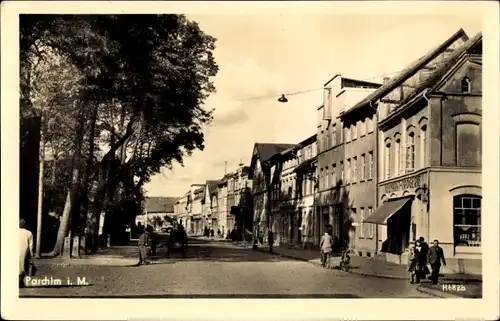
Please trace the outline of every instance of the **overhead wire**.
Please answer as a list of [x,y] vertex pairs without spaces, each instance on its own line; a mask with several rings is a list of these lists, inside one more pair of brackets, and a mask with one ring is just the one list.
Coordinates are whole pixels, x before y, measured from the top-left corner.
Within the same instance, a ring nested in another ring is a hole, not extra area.
[[[245,98],[232,100],[233,101],[243,101],[256,100],[274,98],[278,97],[281,95],[289,96],[300,95],[306,93],[321,90],[325,88],[323,87],[316,87],[318,88],[313,88],[301,90],[295,92],[283,93],[277,93],[272,95],[260,96],[249,97]],[[369,77],[367,78],[363,77],[363,80],[369,80],[395,74],[401,72],[401,70],[396,71],[392,72]]]

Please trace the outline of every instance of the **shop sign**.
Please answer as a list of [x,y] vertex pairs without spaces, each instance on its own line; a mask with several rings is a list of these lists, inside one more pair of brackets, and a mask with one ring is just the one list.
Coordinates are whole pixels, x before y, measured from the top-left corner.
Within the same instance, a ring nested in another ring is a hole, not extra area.
[[408,190],[417,188],[423,185],[423,176],[425,175],[419,175],[417,176],[416,176],[405,178],[401,180],[388,183],[384,185],[383,185],[385,192],[386,193],[390,193],[403,190]]

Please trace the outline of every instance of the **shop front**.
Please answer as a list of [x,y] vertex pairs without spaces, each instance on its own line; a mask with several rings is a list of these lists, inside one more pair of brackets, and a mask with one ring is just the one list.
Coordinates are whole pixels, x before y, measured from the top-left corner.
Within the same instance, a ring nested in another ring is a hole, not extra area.
[[422,237],[428,239],[428,194],[429,178],[428,171],[424,169],[401,177],[381,182],[378,187],[380,196],[379,205],[372,214],[363,220],[363,222],[376,224],[376,252],[382,253],[388,261],[399,264],[406,264],[406,256],[408,253],[408,248],[417,238]]

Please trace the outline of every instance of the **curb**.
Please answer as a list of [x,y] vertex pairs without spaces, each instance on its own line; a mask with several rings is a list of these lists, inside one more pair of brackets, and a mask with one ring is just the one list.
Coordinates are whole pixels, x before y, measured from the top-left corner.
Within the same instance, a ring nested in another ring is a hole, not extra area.
[[[399,276],[378,274],[360,271],[353,268],[346,267],[343,271],[354,274],[365,276],[381,278],[388,279],[406,280],[409,278],[406,276]],[[274,252],[272,254],[310,263],[317,266],[322,266],[319,263],[306,259],[299,257],[294,256],[287,254]],[[443,277],[442,280],[445,281],[459,281],[478,282],[482,282],[482,280],[478,278],[471,278],[467,279],[461,278],[451,278]],[[267,251],[261,248],[257,249],[262,252],[271,254]],[[453,297],[457,297],[462,298],[460,297],[449,294]],[[430,289],[432,292],[436,290]],[[334,267],[330,269],[335,269]],[[441,291],[436,291],[439,292]],[[443,294],[446,295],[448,294]]]
[[464,299],[464,298],[450,293],[444,292],[426,287],[421,285],[417,287],[417,290],[418,292],[433,296],[433,297],[442,298],[457,298]]

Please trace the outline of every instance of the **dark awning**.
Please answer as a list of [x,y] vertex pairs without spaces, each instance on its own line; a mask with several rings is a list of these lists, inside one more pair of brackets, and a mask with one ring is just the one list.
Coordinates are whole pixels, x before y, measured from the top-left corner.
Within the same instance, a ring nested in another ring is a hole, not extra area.
[[393,215],[399,211],[407,202],[411,201],[413,197],[411,195],[410,197],[400,198],[401,199],[390,200],[378,207],[372,214],[372,215],[363,220],[365,223],[386,224],[388,219]]
[[296,172],[297,172],[308,169],[311,165],[316,159],[313,157],[303,162],[297,166],[294,170]]

